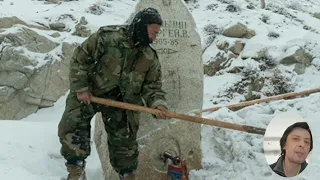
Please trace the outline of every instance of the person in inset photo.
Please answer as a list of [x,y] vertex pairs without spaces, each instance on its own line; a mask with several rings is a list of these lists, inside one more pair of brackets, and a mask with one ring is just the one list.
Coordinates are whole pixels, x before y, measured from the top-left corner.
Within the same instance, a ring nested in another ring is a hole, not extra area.
[[308,125],[306,122],[297,122],[287,128],[284,132],[280,140],[281,153],[280,156],[276,162],[270,165],[270,167],[274,172],[283,177],[292,177],[296,176],[302,172],[306,168],[308,164],[306,160],[309,154],[313,148],[313,143],[312,134]]

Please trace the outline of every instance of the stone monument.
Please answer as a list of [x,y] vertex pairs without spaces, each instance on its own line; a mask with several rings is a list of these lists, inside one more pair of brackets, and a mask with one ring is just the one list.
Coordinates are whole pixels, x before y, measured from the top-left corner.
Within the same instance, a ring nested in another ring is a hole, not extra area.
[[[157,52],[161,63],[162,68],[163,88],[167,93],[166,99],[171,111],[187,114],[196,109],[202,109],[203,97],[203,69],[201,39],[196,30],[196,25],[192,16],[183,0],[141,0],[136,7],[135,12],[148,7],[152,7],[158,10],[162,17],[163,21],[163,25],[158,35],[157,39],[152,45]],[[138,180],[166,179],[168,164],[171,161],[164,162],[160,157],[166,151],[187,161],[187,167],[189,171],[195,169],[201,169],[201,157],[200,141],[201,125],[176,119],[168,120],[158,120],[147,114],[141,114],[140,126],[138,134],[139,152],[140,150],[139,163],[136,178]],[[107,138],[101,117],[98,114],[95,127],[95,141],[105,175],[105,179],[118,179],[109,162],[107,146]],[[127,22],[131,22],[135,14],[132,15]]]

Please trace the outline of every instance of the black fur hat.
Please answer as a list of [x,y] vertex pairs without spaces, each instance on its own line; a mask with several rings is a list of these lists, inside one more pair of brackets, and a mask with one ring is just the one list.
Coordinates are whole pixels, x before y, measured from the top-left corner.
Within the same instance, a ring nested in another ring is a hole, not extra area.
[[133,42],[135,47],[143,46],[147,46],[152,42],[148,36],[147,27],[148,24],[157,24],[161,26],[163,23],[161,16],[157,10],[149,7],[142,10],[137,13],[134,18],[129,27],[129,34],[130,38]]

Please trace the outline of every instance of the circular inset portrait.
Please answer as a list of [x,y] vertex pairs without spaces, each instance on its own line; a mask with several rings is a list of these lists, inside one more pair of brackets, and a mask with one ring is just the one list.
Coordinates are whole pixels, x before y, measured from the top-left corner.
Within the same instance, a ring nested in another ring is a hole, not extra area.
[[313,143],[312,134],[308,124],[305,120],[296,113],[291,111],[279,114],[272,119],[267,128],[264,138],[264,153],[267,161],[272,171],[280,176],[285,177],[293,177],[298,175],[306,169],[308,165],[308,158],[313,148]]

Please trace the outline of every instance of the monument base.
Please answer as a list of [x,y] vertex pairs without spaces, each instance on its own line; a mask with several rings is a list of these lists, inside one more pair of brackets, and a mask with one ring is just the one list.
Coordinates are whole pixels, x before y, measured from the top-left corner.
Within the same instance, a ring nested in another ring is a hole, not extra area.
[[[201,161],[202,159],[200,145],[200,132],[201,125],[199,124],[177,120],[169,120],[170,123],[138,139],[140,156],[139,154],[139,164],[136,173],[136,180],[163,180],[167,179],[167,175],[168,165],[172,164],[172,161],[168,159],[164,162],[163,155],[166,151],[174,157],[178,157],[182,160],[186,160],[186,163],[188,170],[196,170],[201,169]],[[98,152],[105,175],[104,174],[105,180],[114,180],[118,179],[118,175],[113,169],[109,161],[109,157],[107,143],[107,135],[104,129],[104,126],[100,112],[96,117],[94,137]],[[166,121],[164,120],[153,120],[152,121]]]

